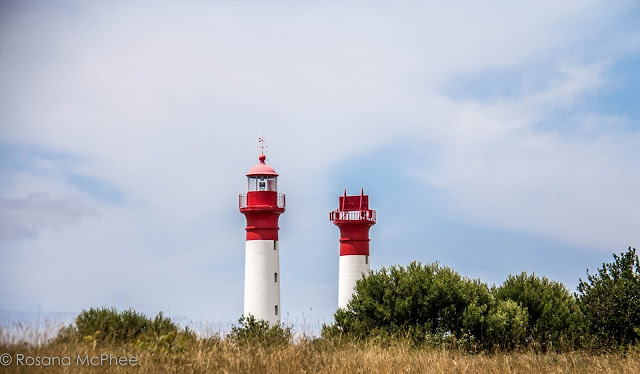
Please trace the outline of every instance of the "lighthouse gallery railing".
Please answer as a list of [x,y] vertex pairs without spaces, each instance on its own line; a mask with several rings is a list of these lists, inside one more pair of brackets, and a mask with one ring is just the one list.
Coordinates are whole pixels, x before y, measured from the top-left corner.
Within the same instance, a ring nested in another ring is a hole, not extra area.
[[280,193],[270,192],[265,191],[256,192],[244,193],[239,195],[239,208],[241,209],[249,207],[267,207],[271,206],[283,209],[285,208],[285,195]]
[[376,211],[367,209],[368,210],[352,210],[348,211],[336,210],[330,212],[330,221],[369,221],[376,222]]

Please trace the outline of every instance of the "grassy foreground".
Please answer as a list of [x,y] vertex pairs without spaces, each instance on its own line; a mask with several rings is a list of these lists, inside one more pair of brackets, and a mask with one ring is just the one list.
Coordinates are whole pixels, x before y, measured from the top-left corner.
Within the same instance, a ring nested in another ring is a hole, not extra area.
[[[359,344],[345,344],[341,346],[320,346],[306,341],[274,347],[255,347],[238,345],[219,339],[199,339],[178,352],[161,349],[140,348],[130,345],[100,345],[81,343],[53,343],[41,346],[30,346],[22,344],[0,344],[0,354],[8,353],[14,360],[9,366],[0,366],[0,372],[15,373],[87,373],[110,372],[161,373],[370,373],[440,373],[444,372],[469,373],[640,373],[640,356],[637,352],[627,355],[592,355],[582,352],[558,354],[515,353],[481,354],[474,355],[453,350],[413,349],[398,343],[389,347]],[[18,354],[33,357],[70,357],[70,365],[37,366],[17,365],[15,361]],[[115,364],[116,358],[99,365],[92,365],[86,361],[84,365],[78,363],[77,356],[98,357],[103,354],[115,356],[137,357],[138,364],[134,366],[123,366]]]

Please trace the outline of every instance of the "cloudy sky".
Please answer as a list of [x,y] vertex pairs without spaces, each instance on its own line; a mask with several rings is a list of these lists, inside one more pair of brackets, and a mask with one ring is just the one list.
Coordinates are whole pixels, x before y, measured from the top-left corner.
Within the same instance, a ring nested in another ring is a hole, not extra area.
[[355,194],[363,186],[379,218],[371,233],[372,267],[435,261],[493,285],[511,273],[534,272],[565,283],[572,292],[588,268],[593,270],[629,246],[640,247],[640,8],[635,1],[576,1],[412,2],[257,2],[251,1],[127,2],[2,1],[0,12],[0,310],[78,311],[93,306],[131,307],[150,314],[158,311],[221,323],[235,320],[243,312],[244,218],[238,211],[238,194],[246,190],[245,174],[258,160],[257,138],[265,133],[267,161],[280,173],[279,190],[287,195],[287,211],[280,220],[282,310],[288,321],[328,322],[337,305],[338,231],[327,218],[345,187]]

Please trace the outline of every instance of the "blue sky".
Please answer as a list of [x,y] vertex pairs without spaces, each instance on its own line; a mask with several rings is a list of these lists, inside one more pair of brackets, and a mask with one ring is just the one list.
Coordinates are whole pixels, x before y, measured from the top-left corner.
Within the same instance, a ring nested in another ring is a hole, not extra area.
[[0,310],[78,311],[93,306],[131,307],[150,314],[158,311],[221,324],[236,320],[242,312],[244,257],[244,219],[237,209],[237,195],[246,189],[245,172],[258,162],[257,138],[265,134],[267,160],[280,175],[279,190],[287,195],[287,211],[281,218],[282,308],[289,321],[330,321],[337,304],[338,230],[327,220],[344,188],[356,194],[363,186],[379,218],[371,233],[372,268],[419,261],[436,261],[491,284],[525,270],[564,282],[572,292],[587,268],[594,270],[615,253],[640,244],[640,152],[640,7],[634,2],[579,1],[555,2],[436,2],[272,3],[250,2],[3,2],[0,11],[0,151]]

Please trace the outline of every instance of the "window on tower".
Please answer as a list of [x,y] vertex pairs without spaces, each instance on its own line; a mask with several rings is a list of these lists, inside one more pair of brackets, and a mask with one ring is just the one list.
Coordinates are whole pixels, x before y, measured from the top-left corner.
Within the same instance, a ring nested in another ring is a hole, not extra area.
[[278,282],[278,273],[276,273],[278,272],[274,273],[274,282]]
[[275,315],[278,315],[278,305],[275,305]]
[[268,191],[277,191],[277,181],[276,177],[269,177],[268,180]]
[[248,177],[248,191],[256,191],[257,189],[257,177]]

